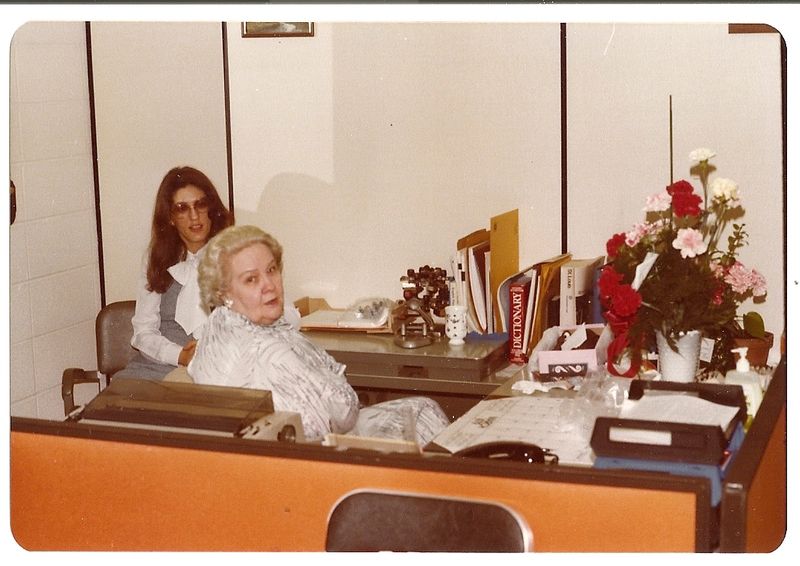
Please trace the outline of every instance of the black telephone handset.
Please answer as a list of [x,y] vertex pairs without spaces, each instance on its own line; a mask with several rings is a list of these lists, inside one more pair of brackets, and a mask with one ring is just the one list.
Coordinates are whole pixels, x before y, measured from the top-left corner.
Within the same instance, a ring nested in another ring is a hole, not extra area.
[[506,442],[491,442],[468,447],[452,454],[457,457],[480,458],[485,458],[499,460],[504,460],[527,463],[537,463],[558,464],[558,456],[548,449],[544,449],[534,444],[510,441]]

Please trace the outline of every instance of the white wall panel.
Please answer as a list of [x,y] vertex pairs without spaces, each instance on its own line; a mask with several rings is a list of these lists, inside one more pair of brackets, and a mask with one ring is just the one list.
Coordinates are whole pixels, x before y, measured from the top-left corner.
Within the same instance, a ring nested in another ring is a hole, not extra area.
[[49,401],[60,397],[60,375],[66,365],[60,365],[80,354],[81,365],[94,366],[94,320],[100,305],[92,170],[91,131],[84,23],[80,21],[60,22],[31,22],[17,29],[10,44],[9,169],[17,190],[17,217],[9,231],[11,291],[9,299],[10,321],[11,414],[48,419],[63,419],[63,406]]
[[100,188],[106,297],[108,302],[135,298],[141,259],[149,242],[153,205],[158,186],[168,170],[176,166],[191,165],[206,173],[220,190],[223,202],[227,202],[227,169],[221,24],[217,22],[92,22],[91,28],[97,131],[99,184]]
[[785,272],[781,263],[783,242],[782,193],[780,36],[776,33],[728,34],[728,24],[568,24],[568,124],[569,248],[583,256],[605,254],[604,243],[614,233],[625,231],[644,219],[642,208],[646,196],[662,191],[670,181],[669,98],[672,94],[674,180],[687,179],[700,191],[699,180],[690,176],[689,151],[702,146],[716,151],[714,175],[737,180],[746,214],[742,219],[750,236],[750,245],[741,252],[740,260],[764,273],[769,285],[767,302],[757,305],[745,304],[744,309],[754,308],[763,314],[768,328],[779,336],[783,330]]
[[[20,214],[24,213],[27,219],[40,219],[55,215],[84,211],[94,212],[94,186],[92,182],[92,164],[90,155],[84,155],[53,160],[35,161],[23,164],[26,190],[20,192],[20,197],[24,199],[24,205],[20,207]],[[94,238],[96,234],[95,230],[87,231]]]
[[490,217],[510,209],[520,208],[521,263],[530,262],[560,251],[559,24],[373,24],[317,23],[314,38],[240,38],[238,23],[230,23],[231,102],[237,223],[251,222],[275,234],[286,248],[285,278],[288,297],[321,296],[340,307],[366,296],[402,297],[399,279],[407,270],[426,264],[447,267],[457,239],[479,228],[488,228]]
[[[88,266],[31,280],[30,284],[31,304],[31,326],[34,337],[77,324],[88,319],[93,321],[99,309],[98,288],[98,280],[96,266]],[[94,339],[93,333],[85,338]],[[89,318],[85,313],[92,313]]]
[[80,367],[90,369],[96,366],[95,344],[84,337],[94,335],[95,329],[94,321],[85,321],[72,326],[68,326],[57,330],[51,333],[44,334],[33,339],[33,353],[36,364],[35,374],[37,390],[41,391],[51,388],[60,389],[63,369],[70,367]]

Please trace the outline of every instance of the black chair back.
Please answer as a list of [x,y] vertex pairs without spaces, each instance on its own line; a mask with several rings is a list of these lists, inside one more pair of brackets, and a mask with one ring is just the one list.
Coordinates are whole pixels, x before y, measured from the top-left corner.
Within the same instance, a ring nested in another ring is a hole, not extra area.
[[504,505],[492,502],[396,492],[358,491],[347,495],[335,505],[329,517],[326,544],[326,551],[462,552],[523,552],[532,550],[532,536],[526,523],[513,511]]
[[130,344],[133,333],[133,329],[131,321],[135,308],[135,300],[127,300],[110,303],[101,310],[96,319],[96,337],[98,370],[109,378],[115,373],[125,367],[136,352]]

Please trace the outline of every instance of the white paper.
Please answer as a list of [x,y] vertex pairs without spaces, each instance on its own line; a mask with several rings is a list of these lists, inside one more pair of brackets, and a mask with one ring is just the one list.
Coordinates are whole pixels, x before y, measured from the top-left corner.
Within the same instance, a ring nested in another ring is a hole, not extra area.
[[665,446],[672,446],[672,433],[669,431],[665,431],[638,429],[634,429],[622,427],[615,427],[613,426],[609,428],[609,440],[615,442],[632,443]]
[[648,394],[637,400],[626,399],[623,403],[620,414],[621,418],[667,422],[716,426],[720,426],[722,430],[726,430],[740,408],[723,405],[702,399],[693,395],[683,394]]
[[567,405],[574,403],[575,399],[565,398],[518,396],[480,402],[434,438],[433,442],[453,453],[467,447],[490,442],[515,441],[534,444],[544,449],[549,449],[559,457],[559,462],[563,464],[592,466],[593,454],[587,438],[576,424],[568,421],[564,416],[572,413]]
[[634,290],[638,290],[641,285],[646,278],[653,265],[658,257],[658,255],[652,252],[648,252],[645,258],[636,268],[634,279],[631,285]]
[[587,335],[585,324],[581,324],[571,333],[561,346],[561,351],[568,351],[576,349],[587,340]]
[[571,383],[564,381],[541,382],[533,380],[521,380],[513,383],[511,387],[512,391],[528,395],[532,394],[538,391],[545,393],[547,393],[553,389],[559,389],[568,390],[573,387]]
[[354,311],[334,310],[325,310],[321,309],[313,312],[305,316],[300,319],[300,327],[304,329],[327,328],[338,328],[373,329],[384,327],[387,323],[388,317],[388,308],[386,311],[386,315],[379,318],[359,318]]

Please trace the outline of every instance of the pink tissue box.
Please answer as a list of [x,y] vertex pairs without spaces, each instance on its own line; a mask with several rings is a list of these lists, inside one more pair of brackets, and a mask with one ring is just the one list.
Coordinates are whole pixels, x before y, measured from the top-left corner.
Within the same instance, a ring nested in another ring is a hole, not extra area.
[[[600,364],[604,363],[599,355],[597,345],[593,348],[589,349],[555,350],[543,349],[538,352],[538,370],[541,375],[555,378],[585,375],[589,372],[597,369]],[[586,325],[587,334],[593,333],[600,337],[604,325]],[[560,328],[561,331],[565,330],[569,331],[572,328]]]

